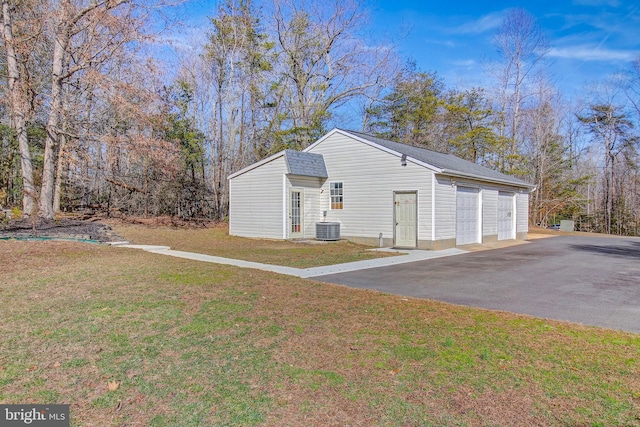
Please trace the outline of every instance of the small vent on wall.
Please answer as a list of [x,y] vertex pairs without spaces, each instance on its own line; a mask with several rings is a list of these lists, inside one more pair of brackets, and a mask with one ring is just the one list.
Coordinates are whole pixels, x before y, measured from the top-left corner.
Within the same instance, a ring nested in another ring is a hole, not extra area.
[[324,241],[334,241],[340,239],[340,223],[336,222],[317,222],[316,225],[316,239]]

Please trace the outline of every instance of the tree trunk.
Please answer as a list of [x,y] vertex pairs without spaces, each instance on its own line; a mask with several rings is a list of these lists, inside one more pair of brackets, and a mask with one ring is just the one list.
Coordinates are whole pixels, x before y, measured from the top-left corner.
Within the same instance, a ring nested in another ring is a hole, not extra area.
[[[103,6],[110,9],[115,8],[127,0],[101,1],[93,1],[83,8],[78,10],[73,6],[79,6],[70,0],[62,0],[58,8],[59,14],[57,18],[53,54],[51,84],[51,99],[50,110],[46,127],[45,149],[43,163],[42,183],[39,210],[42,218],[53,219],[55,214],[54,205],[54,193],[56,162],[56,156],[58,148],[59,131],[58,127],[62,113],[63,101],[63,90],[64,80],[76,71],[69,72],[67,77],[63,75],[67,52],[74,29],[83,18],[93,11]],[[90,25],[96,25],[97,21],[90,21]],[[94,20],[99,18],[94,16]]]
[[60,203],[62,187],[62,181],[63,177],[62,175],[64,167],[64,152],[66,144],[66,137],[63,132],[60,136],[60,144],[58,156],[57,166],[55,176],[55,180],[53,202],[53,208],[54,214],[60,213]]
[[26,216],[34,214],[35,202],[37,196],[33,179],[33,170],[27,134],[26,118],[28,109],[21,81],[13,38],[13,30],[9,0],[3,0],[2,5],[3,27],[3,37],[7,58],[8,86],[10,94],[10,101],[12,113],[12,123],[17,134],[21,163],[21,167],[23,186],[23,193],[22,198],[23,212]]
[[54,219],[54,196],[55,164],[56,152],[58,144],[58,126],[62,107],[63,85],[62,77],[64,56],[69,37],[69,32],[65,25],[61,25],[62,29],[56,37],[53,55],[52,70],[51,104],[51,108],[46,128],[46,134],[43,166],[42,185],[40,197],[40,214],[43,218],[50,219]]
[[[511,135],[511,155],[515,155],[518,151],[519,148],[517,140],[519,136],[519,121],[521,98],[522,83],[521,70],[522,65],[520,62],[520,58],[516,58],[516,70],[514,94],[513,111]],[[511,164],[510,167],[513,172],[514,166],[515,165]]]

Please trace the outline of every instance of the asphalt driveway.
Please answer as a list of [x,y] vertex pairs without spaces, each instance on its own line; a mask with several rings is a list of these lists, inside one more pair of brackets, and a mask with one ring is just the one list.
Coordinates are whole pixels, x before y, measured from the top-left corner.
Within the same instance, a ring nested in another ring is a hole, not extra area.
[[578,236],[559,236],[536,240],[521,245],[399,265],[314,277],[315,280],[407,296],[432,299],[451,303],[530,315],[640,333],[640,238],[625,238]]

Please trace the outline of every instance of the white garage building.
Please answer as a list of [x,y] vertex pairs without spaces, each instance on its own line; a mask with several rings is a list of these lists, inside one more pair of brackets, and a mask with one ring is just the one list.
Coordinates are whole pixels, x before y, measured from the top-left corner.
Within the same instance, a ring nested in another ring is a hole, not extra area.
[[528,194],[536,187],[521,180],[464,160],[457,157],[370,136],[358,132],[335,129],[302,151],[284,150],[229,176],[230,200],[229,227],[231,235],[248,237],[281,239],[316,238],[317,223],[339,223],[340,237],[377,246],[381,237],[384,245],[405,248],[438,249],[470,244],[512,239],[525,239],[528,231]]

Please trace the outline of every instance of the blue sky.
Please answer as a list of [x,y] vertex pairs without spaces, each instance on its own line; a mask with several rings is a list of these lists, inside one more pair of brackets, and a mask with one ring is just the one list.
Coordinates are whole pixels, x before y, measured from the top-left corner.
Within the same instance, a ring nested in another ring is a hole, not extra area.
[[[605,80],[609,75],[629,67],[633,59],[640,57],[640,4],[635,0],[540,0],[518,1],[427,0],[423,1],[381,0],[363,0],[369,11],[371,33],[382,43],[386,37],[392,38],[398,45],[401,57],[414,59],[420,71],[436,71],[449,87],[485,86],[488,82],[485,70],[487,63],[499,59],[491,40],[506,13],[513,8],[524,8],[537,19],[549,42],[550,49],[547,55],[551,79],[567,98],[574,98],[585,92],[587,85]],[[181,8],[186,14],[186,24],[193,32],[201,34],[209,30],[207,16],[213,15],[219,0],[188,0]]]
[[589,84],[606,79],[608,75],[629,67],[632,60],[640,56],[640,3],[632,0],[577,0],[489,1],[485,2],[464,0],[418,1],[378,0],[377,5],[372,7],[372,24],[388,35],[407,33],[399,42],[401,56],[414,58],[419,68],[426,71],[435,71],[444,78],[447,86],[463,86],[482,85],[486,78],[484,71],[487,62],[498,60],[498,55],[491,41],[506,13],[513,8],[523,8],[534,16],[547,37],[550,47],[547,57],[552,80],[569,99],[579,96]]

